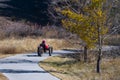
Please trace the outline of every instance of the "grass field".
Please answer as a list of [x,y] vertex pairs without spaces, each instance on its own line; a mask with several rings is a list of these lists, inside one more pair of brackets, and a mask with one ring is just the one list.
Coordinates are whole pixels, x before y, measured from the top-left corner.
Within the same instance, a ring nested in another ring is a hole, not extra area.
[[[28,38],[16,39],[12,38],[10,39],[5,39],[0,41],[0,53],[5,54],[12,54],[17,53],[32,52],[36,52],[37,50],[38,45],[42,42],[43,38]],[[67,48],[71,47],[75,47],[70,43],[69,42],[69,41],[61,39],[45,39],[47,44],[51,46],[53,46],[54,50],[59,49],[63,49],[67,47]]]
[[120,80],[120,58],[112,59],[105,59],[105,57],[102,61],[101,66],[101,73],[99,74],[97,74],[95,70],[96,68],[96,61],[95,61],[88,63],[84,63],[80,61],[76,61],[75,59],[66,57],[58,56],[56,57],[51,57],[41,62],[40,61],[40,66],[42,66],[42,67],[53,75],[54,75],[62,80]]
[[[71,58],[67,58],[59,56],[60,57],[52,57],[48,59],[41,63],[41,66],[52,73],[53,74],[63,79],[64,80],[101,80],[118,80],[120,79],[119,74],[120,76],[120,59],[113,59],[109,60],[103,59],[102,68],[102,74],[96,74],[95,71],[95,66],[96,62],[92,62],[92,63],[85,64],[82,62],[75,61],[75,60]],[[27,37],[25,38],[18,38],[20,39],[12,38],[0,40],[0,58],[2,58],[10,56],[17,54],[25,53],[30,52],[36,52],[38,46],[43,39],[43,38],[40,37],[36,38]],[[62,39],[47,39],[46,37],[46,42],[51,46],[53,46],[54,50],[62,49],[79,48],[81,46],[77,47],[76,44],[74,44],[70,43],[74,41],[73,39],[73,41]],[[0,75],[0,79],[2,80],[6,80],[6,79],[1,73]],[[114,42],[115,44],[119,43],[119,40]],[[110,40],[111,42],[112,45],[112,40]],[[113,70],[110,70],[111,69]]]

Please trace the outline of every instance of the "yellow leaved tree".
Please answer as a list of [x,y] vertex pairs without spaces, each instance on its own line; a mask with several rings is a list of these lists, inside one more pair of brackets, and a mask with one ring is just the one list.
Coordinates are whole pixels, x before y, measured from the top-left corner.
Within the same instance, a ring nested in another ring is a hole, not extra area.
[[[102,46],[103,36],[107,33],[108,29],[106,25],[107,15],[107,13],[105,9],[104,11],[103,4],[107,1],[105,0],[91,0],[82,8],[82,12],[77,12],[79,11],[75,10],[76,9],[78,8],[74,8],[74,11],[72,7],[72,6],[66,8],[61,11],[61,12],[65,17],[62,21],[63,26],[68,30],[72,32],[77,34],[84,42],[85,43],[84,50],[84,60],[86,63],[87,59],[87,50],[91,48],[93,48],[97,46],[98,46],[99,53],[98,54],[97,67],[96,67],[98,74],[100,71],[100,63],[101,59],[102,51],[101,52]],[[74,0],[77,2],[75,3],[79,2],[79,0]]]

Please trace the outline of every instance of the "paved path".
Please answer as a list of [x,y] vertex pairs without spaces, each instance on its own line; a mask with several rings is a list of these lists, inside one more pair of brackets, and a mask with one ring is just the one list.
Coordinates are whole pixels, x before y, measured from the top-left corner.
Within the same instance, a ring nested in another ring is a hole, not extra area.
[[[38,53],[30,53],[26,54],[19,54],[14,56],[1,59],[0,60],[0,72],[4,74],[9,80],[61,80],[59,79],[48,73],[48,72],[44,70],[38,65],[39,61],[41,61],[49,57],[48,54],[44,54],[42,57],[38,57],[37,54]],[[52,55],[53,56],[59,55],[60,54],[71,53],[73,52],[60,50],[58,51],[54,51]],[[103,52],[105,49],[105,51],[110,49],[112,47],[104,47],[103,50],[104,48]]]
[[[53,76],[44,70],[38,65],[39,61],[41,61],[49,57],[48,54],[44,54],[42,57],[38,57],[37,54],[38,53],[31,53],[27,54],[21,54],[10,57],[5,58],[1,59],[0,60],[0,72],[4,74],[9,80],[61,80]],[[57,55],[59,54],[70,53],[69,51],[54,51],[53,56]]]

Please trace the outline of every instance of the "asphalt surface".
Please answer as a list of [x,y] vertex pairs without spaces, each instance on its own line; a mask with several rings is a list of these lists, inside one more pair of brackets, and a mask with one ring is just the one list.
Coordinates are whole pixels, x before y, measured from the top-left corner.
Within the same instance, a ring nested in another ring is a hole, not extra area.
[[[49,57],[49,55],[47,53],[43,55],[41,56],[43,57],[39,57],[38,58],[37,53],[29,53],[25,54],[20,54],[13,56],[1,59],[0,60],[0,72],[4,74],[9,80],[60,80],[60,79],[52,75],[48,72],[41,68],[41,67],[37,64],[41,61]],[[53,56],[55,56],[60,54],[71,53],[68,51],[64,51],[60,50],[62,51],[54,51],[52,55]]]

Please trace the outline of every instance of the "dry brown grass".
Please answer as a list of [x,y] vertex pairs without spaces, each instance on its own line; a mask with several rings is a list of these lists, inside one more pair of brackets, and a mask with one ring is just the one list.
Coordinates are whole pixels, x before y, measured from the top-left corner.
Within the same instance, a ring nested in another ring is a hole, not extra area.
[[40,62],[40,66],[41,66],[49,72],[54,75],[58,77],[62,80],[120,80],[120,61],[119,63],[120,59],[119,58],[113,59],[104,59],[102,60],[101,69],[101,71],[102,69],[101,74],[97,74],[95,70],[96,64],[95,60],[94,62],[86,63],[75,61],[74,59],[65,57],[57,56],[59,57],[51,57],[42,62]]
[[[40,43],[43,39],[44,38],[26,38],[18,39],[12,38],[10,39],[5,39],[0,41],[0,53],[9,54],[19,53],[28,52],[36,52],[37,50],[37,48]],[[67,47],[69,48],[70,47],[74,47],[72,44],[65,40],[61,39],[46,39],[47,44],[50,44],[48,45],[53,46],[54,50],[59,49],[63,49]]]
[[8,80],[4,75],[0,73],[0,80]]

